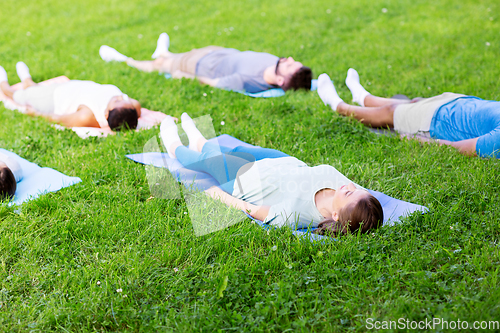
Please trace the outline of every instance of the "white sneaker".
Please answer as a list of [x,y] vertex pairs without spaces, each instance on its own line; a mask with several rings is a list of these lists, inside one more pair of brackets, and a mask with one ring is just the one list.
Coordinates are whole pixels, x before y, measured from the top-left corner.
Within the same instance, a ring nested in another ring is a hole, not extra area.
[[163,53],[167,53],[169,48],[169,37],[167,33],[163,32],[164,33],[161,33],[157,41],[157,47],[151,57],[154,59],[156,59],[162,55]]
[[106,45],[102,45],[99,50],[99,53],[102,59],[107,62],[113,61],[124,62],[128,59],[128,57],[120,53],[116,50]]

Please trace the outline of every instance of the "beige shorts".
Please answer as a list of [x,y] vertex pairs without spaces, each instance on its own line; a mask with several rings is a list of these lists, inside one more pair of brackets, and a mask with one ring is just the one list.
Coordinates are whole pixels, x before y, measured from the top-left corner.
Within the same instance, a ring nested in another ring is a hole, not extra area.
[[40,84],[36,85],[23,90],[16,90],[13,96],[13,100],[17,103],[24,106],[30,106],[39,112],[45,114],[49,114],[53,113],[55,108],[54,95],[55,89],[62,83],[55,83],[46,85]]
[[171,69],[171,73],[173,73],[177,70],[194,75],[196,75],[197,62],[205,56],[215,50],[223,49],[223,47],[215,46],[208,46],[203,48],[198,49],[194,49],[190,51],[185,53],[175,54],[172,63]]
[[424,134],[430,130],[430,126],[434,115],[437,109],[441,106],[465,95],[452,93],[442,93],[444,94],[421,100],[415,103],[403,104],[397,106],[394,112],[393,120],[394,122],[394,129],[398,132],[412,134],[420,133]]

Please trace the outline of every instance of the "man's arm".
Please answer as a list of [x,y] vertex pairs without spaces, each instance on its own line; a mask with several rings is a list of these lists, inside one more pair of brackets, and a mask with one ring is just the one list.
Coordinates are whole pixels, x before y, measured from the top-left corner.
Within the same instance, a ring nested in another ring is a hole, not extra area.
[[459,150],[459,152],[465,155],[470,156],[477,156],[476,148],[476,144],[479,138],[472,138],[474,139],[470,139],[452,142],[453,141],[443,140],[438,140],[439,145],[449,145]]
[[477,156],[476,148],[476,144],[479,137],[475,138],[458,141],[441,140],[437,140],[431,139],[418,135],[405,134],[401,136],[404,137],[416,139],[422,142],[433,143],[431,142],[437,143],[440,145],[448,145],[453,147],[459,150],[459,152],[465,155],[470,156]]
[[172,75],[173,78],[179,79],[183,78],[196,79],[203,84],[206,84],[215,87],[219,81],[219,79],[218,78],[214,79],[209,79],[211,78],[201,76],[197,76],[177,70]]
[[196,79],[203,84],[205,84],[209,85],[213,87],[216,87],[219,81],[219,79],[218,78],[214,79],[212,79],[205,77],[201,76],[197,76]]
[[266,218],[269,212],[269,206],[257,206],[239,199],[235,198],[219,188],[215,186],[205,191],[209,196],[235,208],[240,209],[246,211],[250,215],[255,218],[262,221]]
[[70,114],[66,115],[44,114],[39,112],[31,107],[27,109],[27,114],[31,116],[38,116],[43,117],[54,123],[60,124],[68,128],[73,127],[95,127],[99,128],[100,126],[92,112],[89,108],[81,104],[78,108],[77,112]]

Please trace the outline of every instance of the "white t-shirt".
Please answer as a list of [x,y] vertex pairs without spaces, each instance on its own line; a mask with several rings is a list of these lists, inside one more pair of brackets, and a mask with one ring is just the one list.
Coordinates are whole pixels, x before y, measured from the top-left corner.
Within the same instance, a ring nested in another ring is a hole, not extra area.
[[54,90],[54,114],[59,115],[65,115],[75,113],[80,105],[86,105],[93,113],[101,128],[102,127],[107,127],[108,123],[105,114],[106,109],[111,99],[115,96],[123,95],[120,89],[113,85],[106,84],[106,85],[99,84],[91,81],[72,80],[61,84]]
[[20,182],[23,178],[23,173],[21,168],[18,162],[12,158],[0,152],[0,162],[4,162],[8,167],[14,175],[16,182]]
[[[281,157],[283,158],[263,159],[247,165],[239,169],[234,185],[233,196],[253,204],[271,206],[266,221],[272,220],[270,224],[281,227],[286,224],[299,228],[310,226],[316,227],[324,218],[317,208],[315,202],[315,194],[322,189],[336,189],[344,185],[348,185],[351,181],[332,166],[322,165],[311,167],[294,157]],[[363,188],[357,184],[356,187]]]

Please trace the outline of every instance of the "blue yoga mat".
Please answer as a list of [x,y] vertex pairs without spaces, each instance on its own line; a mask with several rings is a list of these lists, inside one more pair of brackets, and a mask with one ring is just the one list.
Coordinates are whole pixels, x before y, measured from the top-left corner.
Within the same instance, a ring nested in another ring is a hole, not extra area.
[[14,200],[10,202],[10,205],[20,205],[26,201],[34,199],[41,195],[50,192],[54,192],[82,181],[77,177],[70,177],[50,168],[43,168],[34,163],[30,162],[11,152],[4,149],[0,149],[0,152],[16,160],[19,164],[23,173],[23,178],[17,185]]
[[[205,190],[213,186],[219,186],[218,182],[208,174],[187,169],[176,159],[172,159],[165,153],[152,152],[146,153],[125,155],[126,157],[136,162],[147,165],[152,165],[156,167],[168,168],[174,176],[182,182],[187,187],[193,186],[201,190]],[[426,207],[414,204],[393,198],[380,192],[372,190],[367,190],[380,201],[384,212],[384,226],[391,226],[398,222],[401,218],[409,215],[417,211],[424,213],[428,210]],[[208,140],[225,147],[233,148],[237,146],[255,147],[226,134],[225,134],[218,137]],[[303,230],[297,230],[296,235],[308,237],[309,239],[318,240],[324,236],[308,233],[305,236]],[[256,220],[249,216],[260,225],[265,228],[270,227],[261,221]]]
[[[274,89],[269,89],[264,91],[253,93],[251,93],[243,91],[234,91],[248,96],[256,98],[265,98],[280,97],[284,95],[285,95],[285,91],[280,88],[272,88]],[[313,79],[311,82],[311,91],[313,91],[317,90],[317,79]],[[159,74],[168,79],[172,78],[171,74],[166,73],[162,74],[163,73]]]

